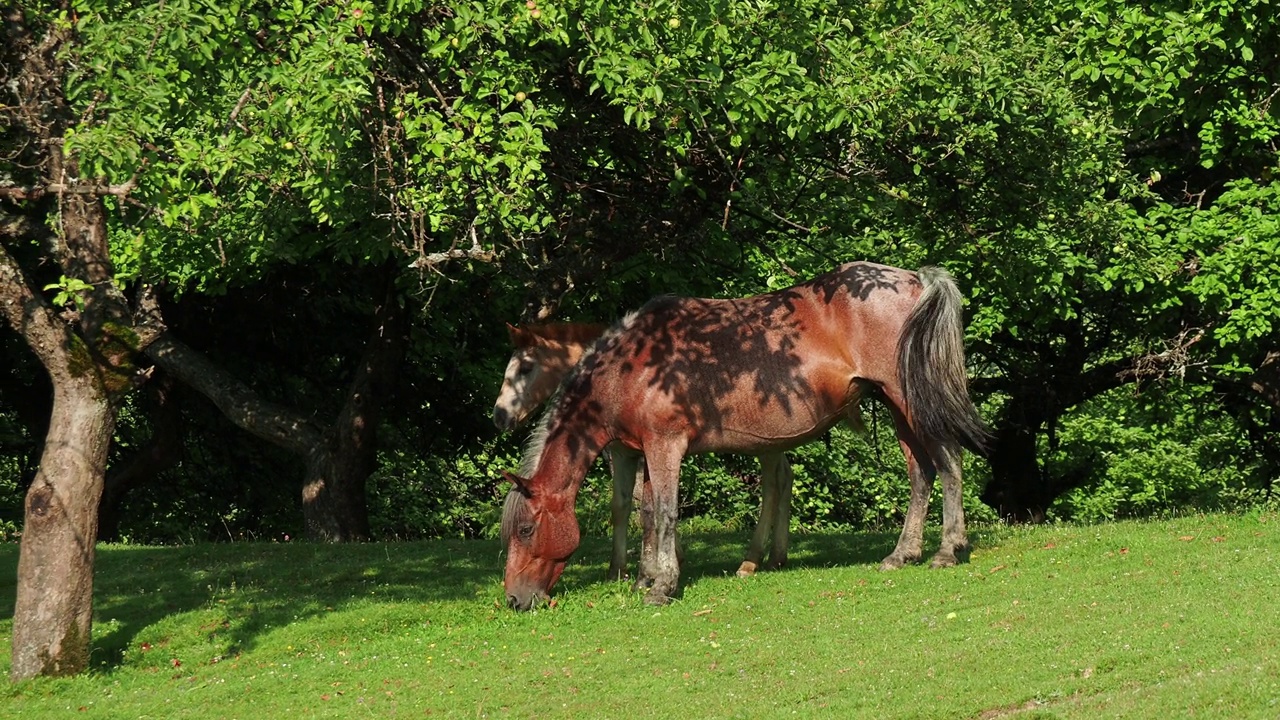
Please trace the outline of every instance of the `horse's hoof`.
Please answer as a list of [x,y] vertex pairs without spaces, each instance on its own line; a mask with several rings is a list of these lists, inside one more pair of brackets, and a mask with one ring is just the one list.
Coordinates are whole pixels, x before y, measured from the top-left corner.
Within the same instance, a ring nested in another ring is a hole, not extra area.
[[607,573],[607,579],[614,581],[620,581],[625,580],[629,577],[626,568],[617,568],[611,567]]
[[944,555],[940,553],[940,554],[934,556],[930,564],[931,569],[937,569],[953,567],[958,564],[956,557],[953,555]]
[[913,557],[896,553],[896,552],[884,558],[880,566],[880,570],[885,571],[896,570],[901,568],[908,564],[919,561],[919,556]]
[[770,560],[765,566],[765,570],[772,571],[780,570],[785,566],[787,561],[785,557],[779,560]]
[[632,587],[633,592],[634,591],[650,590],[654,585],[656,580],[652,577],[642,577],[637,578]]
[[670,604],[673,598],[665,594],[651,591],[645,595],[644,601],[646,605],[657,606],[662,606]]
[[745,578],[753,576],[757,569],[757,564],[750,561],[743,561],[736,573],[737,576],[741,578]]
[[953,567],[963,562],[968,562],[970,551],[968,544],[960,544],[954,546],[951,550],[941,549],[934,557],[931,562],[930,567],[935,569]]

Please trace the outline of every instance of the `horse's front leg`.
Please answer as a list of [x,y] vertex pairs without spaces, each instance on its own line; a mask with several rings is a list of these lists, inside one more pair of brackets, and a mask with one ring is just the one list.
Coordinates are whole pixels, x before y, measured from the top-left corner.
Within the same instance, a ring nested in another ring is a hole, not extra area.
[[627,577],[627,553],[628,530],[636,479],[641,459],[641,455],[615,443],[608,448],[613,485],[613,494],[611,502],[611,513],[613,537],[612,555],[608,573],[610,579],[623,579]]
[[648,604],[666,604],[677,595],[679,584],[680,563],[677,533],[679,482],[679,473],[685,442],[648,444],[645,449],[645,460],[647,476],[645,500],[651,515],[653,542],[653,560],[642,568],[643,580],[653,580],[645,599]]

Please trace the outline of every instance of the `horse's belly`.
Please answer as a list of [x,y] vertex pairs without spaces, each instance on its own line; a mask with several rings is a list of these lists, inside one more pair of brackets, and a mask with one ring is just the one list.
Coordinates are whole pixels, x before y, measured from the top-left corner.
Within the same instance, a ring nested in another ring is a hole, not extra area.
[[833,408],[831,412],[780,419],[778,414],[755,417],[728,418],[721,426],[705,427],[690,439],[690,452],[728,452],[752,454],[769,451],[785,451],[796,447],[823,435],[843,418],[844,414],[841,410]]

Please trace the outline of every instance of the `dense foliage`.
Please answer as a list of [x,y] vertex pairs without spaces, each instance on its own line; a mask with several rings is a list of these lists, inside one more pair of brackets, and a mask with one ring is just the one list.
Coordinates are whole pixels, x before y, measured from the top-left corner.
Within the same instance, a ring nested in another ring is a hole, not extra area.
[[[486,419],[507,353],[503,323],[549,317],[600,321],[617,317],[658,292],[732,296],[781,287],[845,260],[865,258],[908,267],[939,263],[956,275],[967,297],[973,388],[994,433],[991,460],[967,460],[971,515],[1095,519],[1251,501],[1270,491],[1279,467],[1277,407],[1250,384],[1278,346],[1280,295],[1280,32],[1271,3],[1260,0],[1172,1],[1144,7],[1112,0],[1044,4],[697,0],[630,4],[596,0],[417,3],[83,2],[22,4],[28,24],[72,30],[65,90],[77,118],[65,140],[84,177],[135,185],[126,197],[107,196],[116,285],[132,293],[147,283],[162,288],[169,328],[268,399],[325,418],[341,405],[376,297],[368,272],[391,260],[413,330],[381,422],[377,461],[367,489],[374,537],[475,536],[493,532],[501,472],[518,464],[519,438],[499,437]],[[180,389],[182,456],[124,497],[116,537],[146,542],[301,535],[298,462],[234,428],[203,397]],[[906,473],[884,417],[864,436],[844,430],[796,452],[796,527],[887,527],[897,522],[906,498]],[[6,344],[7,379],[0,387],[0,533],[13,533],[44,431],[20,389],[39,383],[40,369]],[[700,458],[686,463],[685,514],[739,527],[754,517],[758,469],[749,458]],[[50,207],[3,200],[5,247],[68,308],[85,289],[75,278],[49,276],[36,251]],[[145,400],[135,393],[122,408],[111,465],[126,465],[155,431]],[[584,527],[605,532],[609,487],[599,468],[583,497]],[[28,184],[21,137],[5,130],[0,185]]]

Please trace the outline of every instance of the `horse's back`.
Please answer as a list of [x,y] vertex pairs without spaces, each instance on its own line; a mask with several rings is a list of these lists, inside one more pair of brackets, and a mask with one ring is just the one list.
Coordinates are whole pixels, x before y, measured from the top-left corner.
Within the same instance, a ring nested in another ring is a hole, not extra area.
[[913,272],[871,263],[850,263],[805,283],[761,295],[736,299],[709,299],[666,296],[655,299],[627,319],[597,350],[589,382],[600,407],[612,408],[619,438],[632,447],[644,447],[646,434],[684,435],[692,451],[758,451],[790,448],[823,433],[845,416],[860,390],[859,377],[877,382],[894,372],[893,355],[901,323],[919,291],[919,281]]

